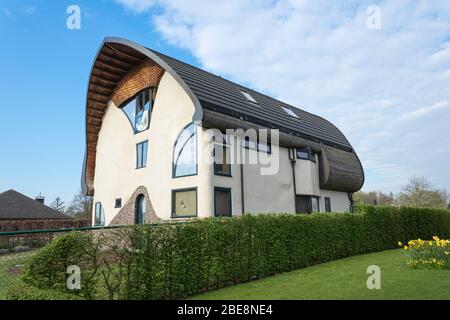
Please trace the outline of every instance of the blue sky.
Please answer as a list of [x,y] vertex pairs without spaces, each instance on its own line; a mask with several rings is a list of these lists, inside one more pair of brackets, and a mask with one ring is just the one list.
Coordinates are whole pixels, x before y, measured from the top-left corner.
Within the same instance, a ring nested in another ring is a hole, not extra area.
[[[94,1],[0,0],[0,35],[3,42],[0,52],[1,78],[0,155],[0,191],[13,188],[32,197],[42,191],[49,202],[59,195],[68,203],[78,189],[84,148],[84,112],[87,80],[91,63],[104,36],[118,36],[127,38],[251,87],[331,120],[344,132],[359,154],[367,174],[365,190],[399,191],[410,175],[424,175],[439,188],[450,188],[450,135],[446,134],[450,120],[450,3],[443,1],[342,1],[240,0],[218,1],[185,0],[98,0]],[[81,8],[81,30],[67,30],[66,25],[66,8],[73,3]],[[381,28],[374,30],[367,27],[368,9],[372,4],[380,8]]]

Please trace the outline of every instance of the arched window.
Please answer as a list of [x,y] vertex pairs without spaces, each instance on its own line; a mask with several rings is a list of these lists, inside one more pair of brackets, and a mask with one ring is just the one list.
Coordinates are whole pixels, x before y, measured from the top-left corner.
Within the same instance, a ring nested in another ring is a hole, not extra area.
[[174,147],[173,160],[173,177],[180,177],[192,175],[197,175],[197,141],[196,126],[192,123],[183,129],[178,138],[176,142]]
[[136,133],[144,131],[149,128],[152,109],[152,89],[150,88],[142,91],[136,95],[136,96],[129,100],[120,107],[127,116],[129,120],[133,127],[134,132]]
[[136,207],[135,211],[136,220],[136,224],[144,224],[145,222],[147,207],[146,203],[146,199],[144,195],[141,194],[137,197],[136,202]]
[[95,207],[95,218],[94,225],[97,226],[104,226],[105,224],[105,216],[103,208],[101,202],[96,202]]

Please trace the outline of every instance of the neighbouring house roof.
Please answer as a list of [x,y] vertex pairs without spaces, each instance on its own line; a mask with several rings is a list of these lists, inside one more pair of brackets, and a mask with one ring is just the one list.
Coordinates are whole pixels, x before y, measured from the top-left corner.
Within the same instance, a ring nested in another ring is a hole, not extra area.
[[[280,140],[283,133],[285,145],[291,148],[310,146],[320,155],[320,187],[324,189],[351,192],[359,191],[364,182],[364,172],[359,158],[348,140],[337,127],[325,119],[277,100],[188,64],[125,39],[119,38],[105,38],[99,49],[92,65],[87,92],[86,111],[86,150],[81,183],[82,189],[87,195],[94,195],[94,183],[97,141],[108,103],[114,96],[115,91],[127,74],[133,74],[137,67],[145,63],[148,71],[152,73],[151,84],[156,87],[164,73],[168,72],[184,90],[194,104],[195,110],[192,121],[212,126],[228,124],[239,126],[243,124],[256,128],[280,129]],[[247,94],[255,99],[257,103],[249,101]]]
[[59,219],[73,219],[43,204],[20,193],[14,190],[8,190],[0,194],[0,220],[30,220]]

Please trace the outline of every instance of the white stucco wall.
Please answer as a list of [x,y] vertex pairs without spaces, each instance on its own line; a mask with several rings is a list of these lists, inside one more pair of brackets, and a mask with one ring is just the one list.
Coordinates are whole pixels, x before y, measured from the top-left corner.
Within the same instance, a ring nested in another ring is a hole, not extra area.
[[[174,143],[182,129],[192,121],[195,108],[190,98],[173,77],[166,72],[161,79],[154,103],[149,130],[135,134],[125,113],[110,102],[103,120],[103,124],[98,139],[94,185],[95,191],[94,202],[101,202],[105,213],[105,222],[107,226],[121,209],[114,207],[116,198],[121,198],[123,206],[139,186],[146,187],[157,216],[163,219],[171,219],[172,190],[186,188],[197,187],[198,217],[209,217],[214,215],[214,187],[232,188],[232,215],[242,215],[241,170],[240,164],[232,164],[230,177],[214,175],[214,165],[205,161],[206,155],[212,153],[211,134],[204,128],[198,126],[198,175],[172,179],[172,160]],[[262,164],[243,164],[245,213],[295,213],[295,202],[292,169],[289,158],[289,149],[282,147],[273,146],[271,157],[279,156],[279,171],[273,175],[261,175]],[[348,212],[349,204],[348,193],[320,190],[318,162],[314,162],[298,159],[295,165],[297,194],[320,196],[320,211],[325,211],[324,197],[331,197],[332,212]],[[136,170],[136,144],[148,140],[148,150],[147,167]],[[255,156],[258,151],[243,149],[244,152]]]
[[[115,198],[122,198],[123,205],[127,202],[135,190],[140,186],[146,187],[157,215],[164,219],[170,219],[171,213],[171,189],[198,187],[198,206],[199,216],[203,216],[210,211],[211,196],[210,194],[211,176],[209,172],[212,168],[199,162],[198,175],[194,176],[172,179],[172,164],[173,146],[178,135],[185,126],[192,121],[195,108],[189,97],[172,76],[166,72],[161,79],[154,103],[149,130],[134,135],[131,124],[123,111],[110,102],[106,112],[98,139],[94,185],[95,189],[94,202],[101,202],[105,213],[105,222],[107,226],[120,210],[120,208],[114,208]],[[136,170],[136,144],[148,139],[148,150],[147,167]],[[203,129],[201,127],[198,131],[200,145]],[[203,149],[199,145],[199,158]]]

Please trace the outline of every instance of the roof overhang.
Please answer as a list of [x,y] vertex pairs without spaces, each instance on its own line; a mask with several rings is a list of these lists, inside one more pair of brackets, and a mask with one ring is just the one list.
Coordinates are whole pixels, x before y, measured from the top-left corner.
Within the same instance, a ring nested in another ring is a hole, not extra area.
[[115,88],[126,74],[134,67],[148,59],[167,72],[174,78],[187,94],[194,105],[195,109],[192,121],[197,123],[201,121],[203,117],[203,111],[200,103],[195,95],[181,77],[163,60],[150,50],[138,44],[123,38],[111,37],[106,37],[102,43],[95,57],[90,73],[86,98],[86,146],[81,181],[81,187],[84,194],[93,196],[94,192],[94,183],[97,141],[107,107]]

